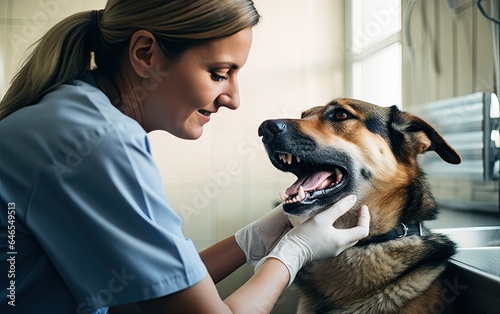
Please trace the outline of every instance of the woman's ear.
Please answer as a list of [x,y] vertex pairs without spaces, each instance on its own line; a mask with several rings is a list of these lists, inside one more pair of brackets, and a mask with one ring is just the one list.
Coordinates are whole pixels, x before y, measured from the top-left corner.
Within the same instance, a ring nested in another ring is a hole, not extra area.
[[144,78],[150,78],[152,71],[156,69],[162,55],[161,50],[154,36],[151,32],[144,30],[139,30],[134,33],[130,39],[129,52],[129,58],[131,66],[139,77]]

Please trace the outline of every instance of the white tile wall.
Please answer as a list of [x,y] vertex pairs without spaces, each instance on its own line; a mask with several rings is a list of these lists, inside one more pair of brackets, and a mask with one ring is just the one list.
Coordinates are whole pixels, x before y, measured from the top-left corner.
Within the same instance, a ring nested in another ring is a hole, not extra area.
[[2,74],[0,78],[0,96],[2,96],[6,90],[9,82],[21,65],[27,54],[27,49],[41,37],[52,26],[62,19],[71,14],[85,10],[104,8],[106,1],[100,0],[85,1],[63,0],[0,0],[0,70]]
[[7,1],[5,0],[1,0],[0,3],[0,19],[4,19],[8,17],[7,5]]

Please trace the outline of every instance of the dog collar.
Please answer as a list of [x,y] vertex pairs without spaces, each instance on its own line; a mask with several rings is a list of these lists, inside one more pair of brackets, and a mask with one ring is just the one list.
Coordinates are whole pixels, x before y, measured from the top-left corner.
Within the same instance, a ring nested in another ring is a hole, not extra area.
[[402,239],[408,236],[415,235],[422,236],[422,226],[421,222],[413,224],[406,224],[402,223],[392,230],[384,234],[372,237],[372,238],[361,240],[356,243],[355,246],[367,246],[365,245],[380,243],[392,240]]

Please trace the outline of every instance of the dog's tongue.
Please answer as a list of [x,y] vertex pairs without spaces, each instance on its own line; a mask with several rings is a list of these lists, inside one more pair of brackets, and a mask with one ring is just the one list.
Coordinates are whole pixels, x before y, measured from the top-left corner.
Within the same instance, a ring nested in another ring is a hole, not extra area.
[[305,192],[314,190],[323,189],[327,187],[331,184],[336,181],[335,171],[320,171],[314,172],[307,173],[302,176],[284,192],[289,196],[298,194],[299,187],[302,186]]

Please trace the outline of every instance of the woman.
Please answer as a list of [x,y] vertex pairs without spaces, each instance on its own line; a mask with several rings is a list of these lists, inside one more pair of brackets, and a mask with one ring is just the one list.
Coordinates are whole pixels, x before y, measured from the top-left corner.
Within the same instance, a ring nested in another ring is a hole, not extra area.
[[[43,37],[27,62],[17,75],[0,104],[0,145],[2,152],[0,167],[1,231],[11,235],[9,243],[1,242],[2,266],[12,274],[0,299],[1,313],[105,313],[125,304],[140,308],[146,313],[234,313],[269,312],[283,289],[292,282],[297,272],[305,263],[337,254],[367,235],[369,216],[366,206],[360,210],[358,226],[348,230],[336,230],[331,224],[354,204],[355,196],[347,197],[312,219],[291,230],[280,206],[262,218],[200,253],[182,233],[180,219],[171,208],[164,194],[160,176],[149,151],[147,131],[164,130],[183,139],[198,139],[202,134],[203,126],[220,107],[235,109],[239,106],[237,75],[247,58],[252,38],[252,27],[258,23],[259,16],[250,0],[161,0],[139,1],[109,0],[104,10],[78,13],[57,24]],[[256,274],[223,302],[213,285],[246,262],[256,266]],[[321,244],[313,239],[324,239]]]

